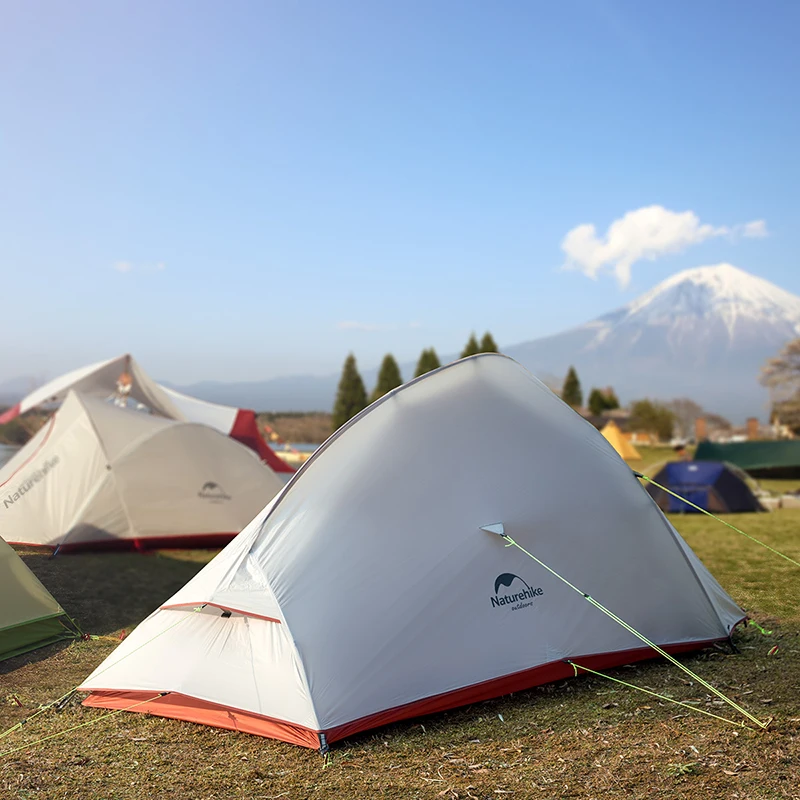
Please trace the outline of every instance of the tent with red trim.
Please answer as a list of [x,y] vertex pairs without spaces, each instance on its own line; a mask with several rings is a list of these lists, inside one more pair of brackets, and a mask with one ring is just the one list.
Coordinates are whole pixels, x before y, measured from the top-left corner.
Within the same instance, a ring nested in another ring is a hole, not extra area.
[[492,531],[499,529],[669,652],[689,651],[728,637],[744,615],[688,547],[606,439],[519,364],[498,354],[481,354],[443,367],[386,394],[327,440],[274,500],[239,536],[170,600],[155,611],[82,684],[88,706],[133,710],[258,734],[324,750],[331,742],[385,724],[486,699],[574,675],[567,658],[597,670],[655,656],[639,639]]
[[241,442],[252,449],[277,473],[287,479],[295,470],[274,453],[259,432],[255,413],[251,410],[211,403],[189,396],[155,382],[129,354],[77,369],[54,379],[26,396],[16,405],[0,415],[0,425],[8,423],[17,416],[39,406],[62,402],[71,389],[84,395],[105,398],[124,399],[125,403],[145,406],[155,414],[171,419],[205,424]]
[[250,449],[206,425],[172,420],[70,392],[63,404],[39,432],[0,469],[0,537],[14,544],[40,545],[67,550],[73,549],[220,546],[230,541],[283,486],[283,482]]

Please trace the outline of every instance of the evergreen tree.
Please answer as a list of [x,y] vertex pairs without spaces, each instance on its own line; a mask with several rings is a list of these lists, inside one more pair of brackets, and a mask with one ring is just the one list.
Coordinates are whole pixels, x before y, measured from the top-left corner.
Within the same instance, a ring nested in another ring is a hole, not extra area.
[[440,367],[440,362],[434,348],[431,348],[423,350],[418,361],[415,373],[415,377],[418,377]]
[[472,332],[469,339],[461,353],[460,358],[465,358],[480,353],[481,350],[474,332]]
[[402,377],[397,363],[392,354],[387,354],[384,358],[381,365],[377,379],[376,385],[369,400],[372,402],[388,393],[388,392],[402,384]]
[[596,388],[592,388],[589,396],[588,407],[593,415],[598,416],[607,409],[607,399],[603,392]]
[[631,403],[630,411],[629,426],[631,430],[637,430],[649,432],[655,434],[660,441],[668,441],[672,437],[675,418],[673,412],[663,405],[647,399]]
[[608,410],[612,410],[620,408],[620,403],[613,387],[607,387],[603,393],[605,397],[605,408]]
[[574,367],[571,366],[568,372],[563,385],[561,397],[569,406],[578,407],[582,405],[583,397],[580,382]]
[[592,413],[597,416],[608,410],[619,409],[619,402],[614,390],[611,386],[603,389],[592,388],[589,397],[588,406]]
[[332,427],[334,431],[338,429],[367,406],[366,390],[362,379],[358,371],[355,357],[351,352],[345,361],[338,388],[332,415]]
[[498,348],[490,332],[487,331],[482,338],[480,346],[480,352],[487,353],[495,353],[499,352]]

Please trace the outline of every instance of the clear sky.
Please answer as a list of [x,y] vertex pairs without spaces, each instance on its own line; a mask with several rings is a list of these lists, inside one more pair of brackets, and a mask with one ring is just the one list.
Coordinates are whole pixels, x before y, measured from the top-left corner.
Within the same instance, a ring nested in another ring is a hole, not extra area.
[[[349,349],[369,368],[388,350],[407,362],[431,344],[441,353],[459,351],[471,330],[491,330],[501,346],[555,333],[617,307],[679,269],[727,261],[800,294],[800,157],[800,3],[733,0],[658,3],[635,0],[411,1],[137,0],[133,2],[0,0],[0,275],[2,279],[0,382],[18,376],[51,377],[66,369],[129,351],[155,376],[184,384],[202,379],[257,380],[276,375],[337,372]],[[579,236],[573,259],[561,248],[569,230],[591,222],[597,233]],[[606,229],[625,214],[653,205],[662,207],[633,217],[606,243]],[[649,224],[650,245],[636,242]]]

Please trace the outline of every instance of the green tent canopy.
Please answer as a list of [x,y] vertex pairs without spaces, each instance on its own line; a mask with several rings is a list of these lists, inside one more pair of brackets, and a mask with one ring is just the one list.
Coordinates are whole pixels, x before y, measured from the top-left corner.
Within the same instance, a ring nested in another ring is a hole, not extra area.
[[698,461],[721,461],[733,464],[755,477],[766,477],[783,478],[800,477],[800,440],[778,440],[774,441],[754,441],[720,444],[704,441],[698,445],[694,458]]
[[77,635],[67,626],[68,618],[62,608],[11,547],[0,537],[0,661],[66,638],[73,638]]

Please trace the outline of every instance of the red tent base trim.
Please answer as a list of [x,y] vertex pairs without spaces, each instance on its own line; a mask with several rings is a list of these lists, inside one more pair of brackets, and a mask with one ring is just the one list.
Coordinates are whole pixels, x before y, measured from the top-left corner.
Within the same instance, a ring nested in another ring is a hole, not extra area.
[[[167,694],[130,710],[263,736],[315,749],[319,747],[319,734],[324,733],[329,744],[365,731],[412,718],[424,716],[480,702],[574,676],[574,667],[563,661],[555,661],[526,670],[381,711],[323,731],[315,731],[298,725],[176,693]],[[650,647],[644,647],[625,651],[572,657],[575,662],[595,670],[603,670],[659,657]],[[95,690],[83,701],[85,706],[123,710],[152,696],[153,691],[129,691]],[[725,640],[726,636],[710,640],[666,645],[662,648],[673,655],[700,649]]]
[[152,537],[109,539],[89,541],[66,542],[63,546],[8,540],[8,544],[27,547],[42,548],[53,552],[66,553],[83,552],[130,551],[145,552],[160,549],[218,549],[228,544],[238,533],[217,533],[159,536]]

